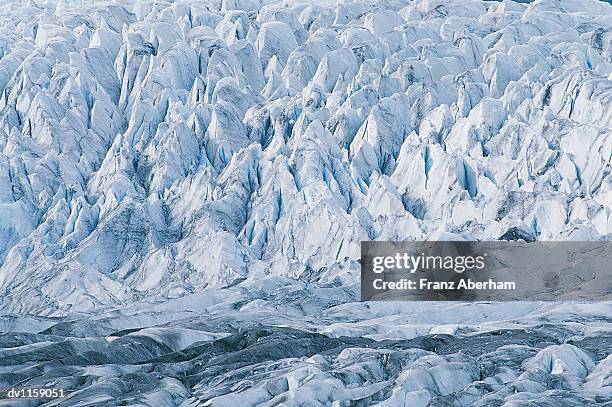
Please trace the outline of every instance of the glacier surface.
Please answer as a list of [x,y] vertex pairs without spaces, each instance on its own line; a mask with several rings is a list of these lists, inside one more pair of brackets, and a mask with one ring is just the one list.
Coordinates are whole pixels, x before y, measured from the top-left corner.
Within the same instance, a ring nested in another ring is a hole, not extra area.
[[612,5],[597,0],[537,0],[530,3],[469,0],[350,0],[328,1],[218,0],[0,1],[0,387],[55,385],[71,391],[59,405],[244,406],[587,406],[612,404],[612,303],[359,303],[359,252],[361,240],[447,239],[612,240]]

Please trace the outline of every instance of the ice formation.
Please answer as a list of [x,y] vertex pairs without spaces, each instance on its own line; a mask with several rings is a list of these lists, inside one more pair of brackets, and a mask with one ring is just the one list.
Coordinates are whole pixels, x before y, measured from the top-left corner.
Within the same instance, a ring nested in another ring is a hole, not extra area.
[[0,1],[0,333],[0,387],[54,383],[73,392],[61,405],[107,405],[306,406],[554,406],[601,405],[612,402],[612,304],[525,303],[503,304],[370,304],[358,302],[359,249],[361,240],[446,239],[608,240],[612,237],[612,5],[597,0],[537,0],[529,4],[472,0],[353,0],[325,1],[218,0]]

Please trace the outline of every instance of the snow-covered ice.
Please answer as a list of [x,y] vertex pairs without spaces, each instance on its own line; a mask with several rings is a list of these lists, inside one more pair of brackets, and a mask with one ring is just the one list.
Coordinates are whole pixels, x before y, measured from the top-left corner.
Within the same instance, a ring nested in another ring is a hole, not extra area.
[[0,387],[56,385],[72,392],[60,405],[353,406],[579,406],[612,404],[612,303],[359,303],[359,253],[361,240],[450,239],[612,240],[612,5],[598,0],[538,0],[531,2],[464,0],[340,0],[336,1],[200,0],[0,0]]

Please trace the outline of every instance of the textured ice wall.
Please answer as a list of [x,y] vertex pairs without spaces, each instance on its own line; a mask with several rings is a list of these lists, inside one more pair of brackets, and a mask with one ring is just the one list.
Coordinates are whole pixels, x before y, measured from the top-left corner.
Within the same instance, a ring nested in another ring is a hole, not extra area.
[[390,406],[579,406],[612,403],[610,369],[612,305],[608,304],[368,304],[356,302],[359,241],[367,239],[609,239],[612,232],[612,6],[595,0],[541,0],[528,4],[469,0],[288,2],[250,0],[128,1],[112,2],[0,1],[0,312],[0,387],[58,385],[75,393],[61,405],[176,405],[249,406],[253,405]]
[[464,1],[420,1],[280,3],[249,0],[88,3],[8,3],[0,8],[0,257],[0,308],[6,312],[60,314],[149,299],[175,298],[210,287],[224,288],[263,273],[311,281],[343,283],[354,279],[361,239],[590,239],[610,238],[612,219],[611,130],[612,124],[611,6],[599,1],[548,0],[531,3]]

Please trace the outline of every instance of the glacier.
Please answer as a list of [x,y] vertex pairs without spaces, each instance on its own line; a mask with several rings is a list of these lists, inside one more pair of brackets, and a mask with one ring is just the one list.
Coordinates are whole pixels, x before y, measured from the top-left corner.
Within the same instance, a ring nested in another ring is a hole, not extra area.
[[359,303],[360,242],[364,240],[612,240],[612,5],[598,0],[538,0],[531,2],[468,0],[283,0],[57,0],[0,1],[0,388],[59,385],[71,394],[60,401],[0,401],[0,405],[267,406],[605,406],[612,402],[612,303],[541,302],[488,303]]

